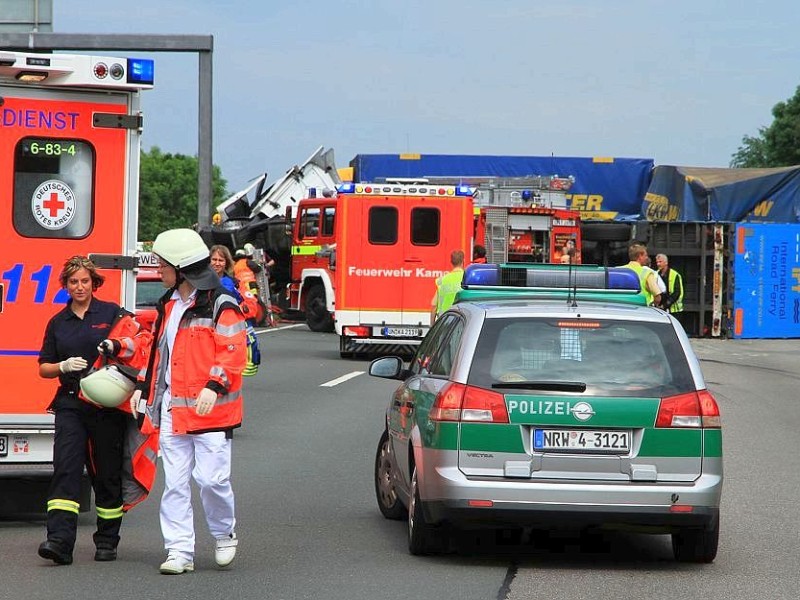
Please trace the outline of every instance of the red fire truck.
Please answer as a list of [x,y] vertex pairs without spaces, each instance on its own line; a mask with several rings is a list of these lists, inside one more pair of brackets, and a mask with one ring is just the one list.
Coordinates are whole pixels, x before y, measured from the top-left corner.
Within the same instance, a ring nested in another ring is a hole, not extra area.
[[46,324],[68,299],[58,280],[61,265],[72,255],[89,254],[107,278],[99,297],[133,308],[135,255],[137,237],[139,140],[141,131],[140,90],[153,87],[153,60],[0,51],[0,189],[0,202],[7,218],[0,219],[0,236],[5,250],[0,259],[0,380],[8,382],[0,396],[0,476],[3,487],[0,503],[12,509],[27,507],[38,510],[52,470],[54,419],[46,410],[55,393],[55,382],[39,378],[37,359]]
[[320,331],[334,328],[340,337],[340,355],[346,357],[358,352],[377,352],[406,350],[419,344],[430,326],[430,307],[435,288],[435,279],[451,270],[450,255],[453,250],[462,250],[467,257],[471,256],[473,225],[473,189],[465,186],[438,186],[389,183],[377,184],[341,184],[335,197],[304,200],[299,202],[293,228],[291,279],[288,291],[290,309],[305,311],[309,328]]

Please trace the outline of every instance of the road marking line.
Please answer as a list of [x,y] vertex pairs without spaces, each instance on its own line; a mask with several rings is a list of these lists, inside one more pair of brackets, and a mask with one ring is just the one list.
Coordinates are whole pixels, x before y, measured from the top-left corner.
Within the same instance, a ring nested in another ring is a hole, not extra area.
[[355,371],[342,376],[327,382],[320,385],[320,387],[332,387],[358,376],[364,374],[364,371]]

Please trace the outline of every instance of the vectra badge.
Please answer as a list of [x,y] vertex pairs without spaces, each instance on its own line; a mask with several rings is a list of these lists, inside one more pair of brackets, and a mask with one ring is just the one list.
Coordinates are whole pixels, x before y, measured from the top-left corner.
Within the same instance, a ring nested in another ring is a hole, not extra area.
[[580,421],[586,421],[590,419],[595,413],[592,407],[589,403],[585,402],[579,402],[572,407],[571,410],[572,413],[575,418]]

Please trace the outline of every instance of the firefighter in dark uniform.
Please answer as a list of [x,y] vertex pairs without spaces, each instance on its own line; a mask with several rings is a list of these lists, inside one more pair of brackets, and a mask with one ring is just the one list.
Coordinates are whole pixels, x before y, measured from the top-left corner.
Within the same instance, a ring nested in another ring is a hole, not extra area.
[[123,443],[128,416],[120,410],[95,406],[78,398],[80,380],[99,356],[98,346],[108,335],[114,321],[121,309],[117,304],[96,299],[93,294],[105,281],[87,257],[75,256],[66,261],[58,280],[71,297],[66,306],[51,318],[46,328],[38,362],[40,377],[58,378],[60,384],[48,411],[55,413],[54,470],[48,494],[47,511],[47,539],[39,546],[38,555],[61,565],[71,564],[77,530],[81,484],[85,465],[91,477],[97,511],[97,529],[93,536],[96,549],[94,559],[98,561],[115,561],[123,512],[122,484]]

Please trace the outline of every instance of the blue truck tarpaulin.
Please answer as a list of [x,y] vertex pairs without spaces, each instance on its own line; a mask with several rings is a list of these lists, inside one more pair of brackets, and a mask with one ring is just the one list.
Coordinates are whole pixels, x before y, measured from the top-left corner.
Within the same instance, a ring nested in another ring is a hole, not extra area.
[[792,223],[800,222],[800,166],[774,168],[746,169],[658,166],[653,171],[652,178],[641,208],[641,217],[653,221],[711,222],[759,222]]
[[649,184],[654,161],[647,158],[565,157],[542,157],[474,155],[398,154],[358,154],[351,160],[350,165],[353,169],[354,182],[381,182],[388,178],[463,177],[520,177],[547,176],[574,177],[575,181],[567,197],[569,208],[581,211],[582,219],[621,220],[637,219],[640,213],[642,200]]
[[736,225],[734,263],[733,324],[733,338],[800,338],[800,224],[780,224],[742,223]]

